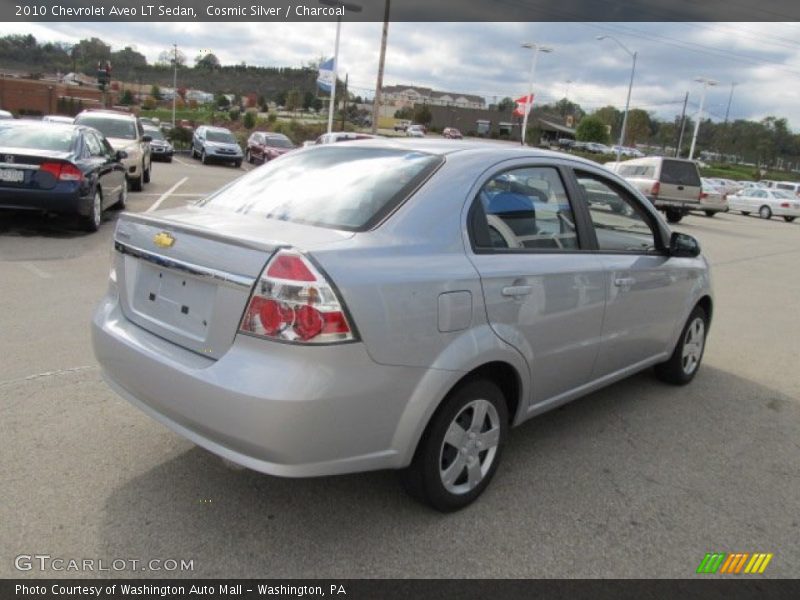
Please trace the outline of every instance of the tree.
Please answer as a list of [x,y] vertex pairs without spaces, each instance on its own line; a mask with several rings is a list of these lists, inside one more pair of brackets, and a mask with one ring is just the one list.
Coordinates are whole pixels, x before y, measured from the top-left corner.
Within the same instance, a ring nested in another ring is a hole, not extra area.
[[214,105],[222,109],[226,109],[230,106],[230,102],[228,98],[224,94],[219,93],[215,96]]
[[509,97],[505,97],[498,103],[497,108],[498,112],[506,113],[512,111],[516,108],[516,104],[514,100]]
[[[173,48],[162,51],[159,55],[156,64],[162,66],[172,66],[173,62],[176,58],[176,52]],[[179,67],[185,66],[187,59],[186,55],[179,48],[177,51],[177,63]]]
[[604,143],[608,143],[608,136],[607,127],[605,123],[595,115],[591,115],[583,118],[578,125],[576,132],[576,139],[582,141]]
[[637,142],[644,142],[649,141],[651,135],[652,127],[650,116],[647,112],[641,109],[629,109],[628,118],[626,128],[626,135],[624,144],[628,146],[635,146]]
[[243,124],[246,129],[250,130],[254,128],[256,124],[256,112],[248,110],[245,113],[243,120]]
[[126,89],[123,92],[120,98],[119,103],[122,105],[129,106],[134,104],[134,99],[133,95],[130,90]]
[[160,101],[162,98],[160,87],[155,84],[151,86],[150,94],[156,101]]
[[412,120],[414,117],[414,112],[413,108],[409,107],[404,107],[394,112],[394,117],[397,119]]
[[129,45],[122,50],[111,53],[110,59],[114,68],[124,70],[134,69],[140,67],[147,67],[147,58]]
[[432,122],[432,114],[430,108],[425,104],[415,106],[414,111],[414,121],[419,124],[428,125]]
[[614,139],[618,139],[622,118],[622,113],[616,108],[610,105],[594,111],[592,115],[605,125],[611,128],[611,135]]
[[286,98],[286,102],[285,106],[286,110],[290,111],[294,111],[298,109],[302,104],[302,96],[300,91],[296,89],[292,89],[287,93]]
[[195,68],[198,69],[211,71],[220,68],[220,61],[214,54],[210,52],[201,56],[200,55],[195,58]]

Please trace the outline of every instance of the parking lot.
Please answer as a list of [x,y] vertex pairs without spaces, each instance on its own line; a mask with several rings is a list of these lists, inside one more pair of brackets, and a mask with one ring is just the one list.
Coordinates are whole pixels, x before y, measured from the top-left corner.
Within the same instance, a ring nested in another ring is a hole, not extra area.
[[[233,468],[155,422],[112,393],[103,382],[90,345],[89,318],[107,284],[115,211],[109,211],[99,233],[83,234],[54,219],[0,213],[0,475],[5,483],[0,508],[0,576],[85,576],[83,572],[17,572],[13,559],[20,554],[42,554],[69,559],[193,560],[193,572],[119,571],[118,575],[156,577],[691,577],[707,552],[774,552],[765,576],[796,577],[800,546],[800,224],[729,214],[686,217],[675,229],[697,236],[713,266],[716,306],[703,367],[692,384],[684,388],[667,387],[646,372],[535,419],[514,430],[497,477],[481,499],[458,514],[440,515],[408,499],[390,472],[301,480],[280,479]],[[182,156],[170,164],[154,163],[153,182],[128,198],[129,211],[178,207],[219,187],[252,167],[206,166]]]

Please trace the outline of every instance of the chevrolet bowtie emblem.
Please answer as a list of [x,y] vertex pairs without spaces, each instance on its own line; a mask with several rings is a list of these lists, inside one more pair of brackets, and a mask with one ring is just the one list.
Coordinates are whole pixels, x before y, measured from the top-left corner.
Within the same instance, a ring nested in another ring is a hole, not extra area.
[[171,234],[163,230],[154,236],[153,241],[155,245],[161,248],[168,248],[173,246],[176,240]]

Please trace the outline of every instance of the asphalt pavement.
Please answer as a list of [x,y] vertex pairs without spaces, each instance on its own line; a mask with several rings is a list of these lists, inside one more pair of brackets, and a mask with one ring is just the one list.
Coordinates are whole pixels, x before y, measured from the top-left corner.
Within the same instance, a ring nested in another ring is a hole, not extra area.
[[[120,570],[96,571],[99,576],[286,577],[692,577],[706,552],[767,552],[775,554],[764,576],[796,577],[800,551],[800,320],[800,224],[729,214],[688,217],[675,228],[698,237],[713,266],[716,306],[704,363],[694,383],[684,388],[665,386],[647,371],[515,428],[496,479],[478,502],[457,514],[441,515],[413,502],[403,493],[391,471],[302,480],[281,479],[233,468],[153,421],[111,392],[102,380],[90,346],[89,319],[106,286],[116,212],[110,210],[98,234],[80,233],[61,220],[0,213],[0,484],[0,577],[92,576],[93,572],[17,570],[15,557],[38,554],[70,560],[143,561]],[[129,194],[129,210],[137,212],[179,206],[213,191],[252,167],[206,166],[183,156],[171,164],[156,164],[145,192]],[[168,560],[192,561],[192,571],[166,571]]]

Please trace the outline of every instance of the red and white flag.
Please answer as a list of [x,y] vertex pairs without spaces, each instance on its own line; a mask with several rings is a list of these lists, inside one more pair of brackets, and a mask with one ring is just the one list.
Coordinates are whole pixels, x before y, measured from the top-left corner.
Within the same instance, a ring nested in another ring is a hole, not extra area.
[[525,113],[530,111],[533,103],[534,95],[532,94],[515,99],[516,107],[513,112],[513,115],[521,117],[525,115]]

